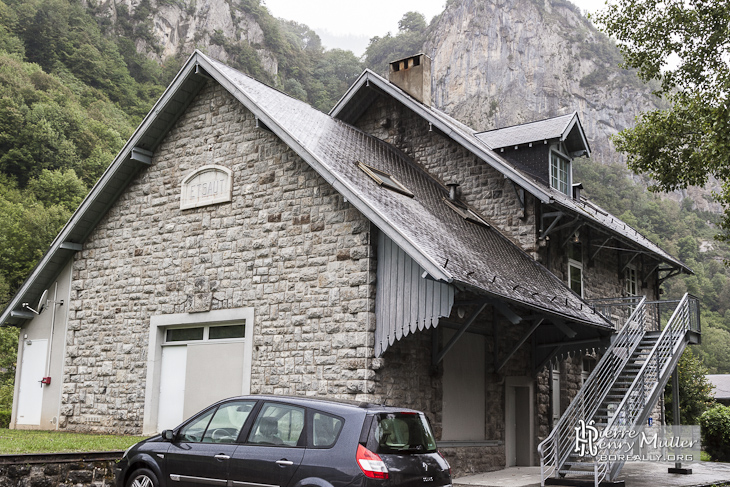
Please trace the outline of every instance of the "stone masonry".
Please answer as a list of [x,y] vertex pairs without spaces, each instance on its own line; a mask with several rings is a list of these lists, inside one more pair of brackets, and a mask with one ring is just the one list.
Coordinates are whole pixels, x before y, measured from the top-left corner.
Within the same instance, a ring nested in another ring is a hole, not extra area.
[[[142,428],[148,333],[151,315],[253,306],[255,310],[252,393],[316,394],[334,397],[366,398],[373,388],[373,354],[375,253],[370,245],[370,223],[280,140],[266,130],[255,127],[255,117],[221,87],[211,82],[200,92],[157,149],[152,166],[137,177],[99,223],[74,261],[61,418],[61,428],[137,434]],[[180,211],[180,182],[188,172],[209,163],[233,169],[233,202]]]

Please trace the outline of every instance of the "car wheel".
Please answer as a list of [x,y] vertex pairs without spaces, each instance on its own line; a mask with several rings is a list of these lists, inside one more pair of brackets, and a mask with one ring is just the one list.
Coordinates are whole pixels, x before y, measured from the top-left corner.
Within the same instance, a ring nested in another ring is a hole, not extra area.
[[159,487],[160,485],[158,480],[156,476],[153,472],[146,468],[142,468],[134,471],[127,482],[126,487]]

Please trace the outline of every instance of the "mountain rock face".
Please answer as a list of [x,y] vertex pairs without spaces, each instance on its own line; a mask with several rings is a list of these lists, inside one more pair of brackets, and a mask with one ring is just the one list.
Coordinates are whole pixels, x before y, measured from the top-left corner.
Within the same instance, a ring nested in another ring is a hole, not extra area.
[[430,35],[425,51],[432,57],[434,81],[433,99],[436,106],[476,128],[483,130],[517,124],[578,111],[596,160],[607,163],[617,159],[608,142],[609,136],[632,124],[639,113],[656,107],[656,98],[632,73],[618,70],[615,66],[621,54],[572,4],[558,0],[461,0],[449,4]]
[[[592,159],[602,163],[625,162],[625,158],[614,150],[609,137],[625,128],[633,126],[636,116],[643,112],[658,108],[661,102],[633,72],[619,69],[621,54],[612,42],[595,28],[576,6],[565,0],[449,0],[445,11],[432,26],[424,51],[432,58],[433,92],[432,98],[434,105],[478,130],[504,127],[577,111],[592,150]],[[667,197],[677,200],[692,196],[699,208],[719,212],[720,205],[710,201],[709,191],[698,188],[691,188],[685,191],[672,193]]]
[[137,51],[146,53],[150,57],[160,62],[171,56],[180,54],[189,55],[196,48],[202,49],[211,56],[223,62],[228,62],[231,55],[224,46],[213,40],[214,35],[231,43],[245,42],[253,47],[264,70],[275,77],[278,70],[278,61],[270,51],[256,47],[264,44],[264,32],[254,17],[233,5],[230,0],[183,0],[179,1],[159,0],[87,0],[88,4],[93,5],[114,23],[118,22],[120,11],[123,9],[133,15],[142,5],[151,11],[151,35],[154,40],[153,45],[141,38],[136,40]]

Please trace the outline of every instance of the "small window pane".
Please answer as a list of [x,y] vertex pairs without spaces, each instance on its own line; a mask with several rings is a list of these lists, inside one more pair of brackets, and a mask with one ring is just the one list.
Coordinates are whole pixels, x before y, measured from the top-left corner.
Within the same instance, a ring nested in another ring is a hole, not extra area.
[[238,437],[239,433],[255,404],[255,401],[234,401],[220,406],[213,417],[208,427],[202,440],[205,443],[234,443]]
[[199,327],[195,328],[190,328],[168,329],[166,332],[166,341],[169,342],[192,341],[201,340],[203,339],[203,327]]
[[179,442],[201,442],[211,418],[216,409],[211,409],[188,424],[181,429],[178,435]]
[[582,269],[574,265],[569,265],[569,270],[570,288],[577,294],[582,297]]
[[569,258],[578,262],[583,262],[582,255],[582,247],[581,243],[572,242],[569,247]]
[[245,325],[230,325],[226,326],[211,326],[209,329],[209,340],[223,339],[238,338],[243,338],[245,330]]
[[266,403],[259,414],[249,436],[249,442],[254,443],[261,444],[293,447],[298,445],[304,426],[304,409],[297,407],[283,404],[271,403]]
[[551,153],[550,166],[551,186],[561,192],[567,195],[570,195],[569,189],[570,185],[570,162],[553,152]]
[[328,448],[334,445],[335,442],[344,423],[342,419],[322,413],[315,413],[313,416],[313,446],[316,447]]

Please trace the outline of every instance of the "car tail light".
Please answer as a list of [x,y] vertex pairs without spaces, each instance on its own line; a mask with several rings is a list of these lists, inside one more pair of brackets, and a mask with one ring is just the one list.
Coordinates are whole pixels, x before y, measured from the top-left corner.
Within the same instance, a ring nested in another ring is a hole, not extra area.
[[360,468],[367,477],[377,479],[389,479],[388,469],[380,457],[380,456],[370,451],[361,444],[358,444],[356,456],[356,460]]
[[441,458],[445,461],[447,466],[448,466],[449,474],[451,477],[451,468],[449,463],[446,459],[444,455],[439,451],[441,450],[437,450],[438,453]]

